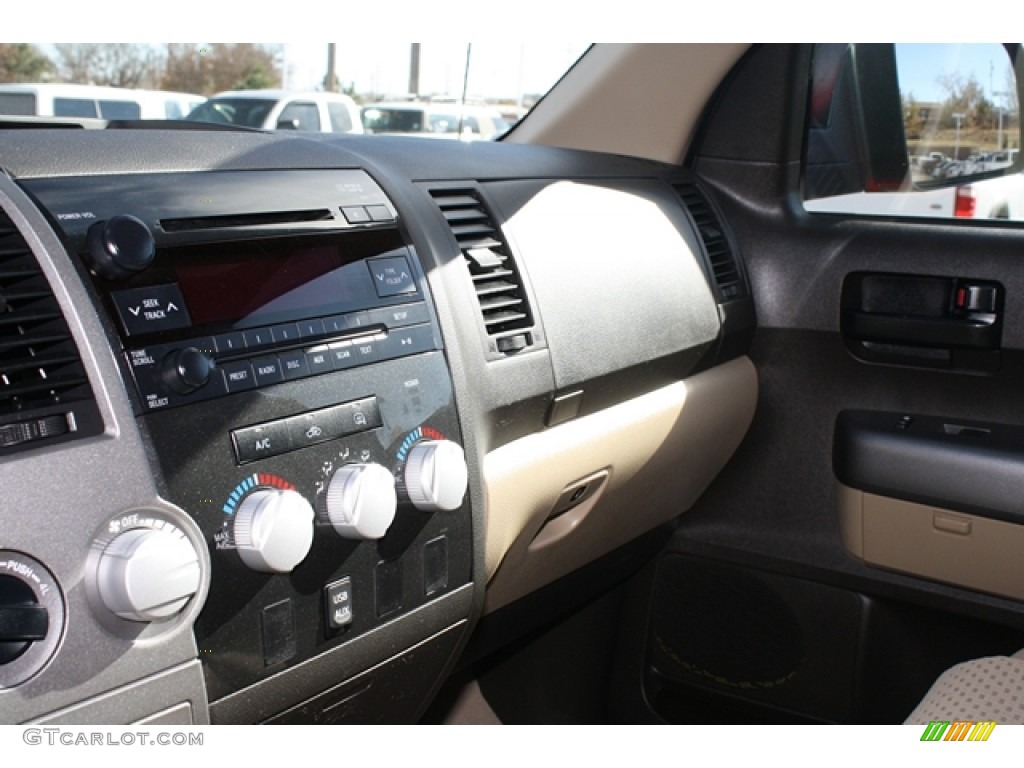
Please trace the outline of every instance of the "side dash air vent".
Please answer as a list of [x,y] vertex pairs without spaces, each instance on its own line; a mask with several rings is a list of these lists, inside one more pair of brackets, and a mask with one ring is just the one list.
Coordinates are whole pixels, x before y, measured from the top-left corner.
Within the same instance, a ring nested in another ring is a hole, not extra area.
[[79,354],[57,301],[42,270],[24,238],[6,214],[0,209],[0,456],[22,448],[37,447],[55,439],[99,433],[100,422],[93,395]]
[[431,195],[440,208],[459,245],[474,286],[485,328],[495,350],[504,355],[517,353],[533,344],[532,330],[534,322],[524,285],[508,245],[480,197],[471,189],[456,190],[432,190]]
[[744,277],[717,215],[702,191],[695,184],[689,183],[673,184],[673,188],[689,212],[696,226],[706,251],[718,295],[719,301],[730,301],[745,297],[747,293]]

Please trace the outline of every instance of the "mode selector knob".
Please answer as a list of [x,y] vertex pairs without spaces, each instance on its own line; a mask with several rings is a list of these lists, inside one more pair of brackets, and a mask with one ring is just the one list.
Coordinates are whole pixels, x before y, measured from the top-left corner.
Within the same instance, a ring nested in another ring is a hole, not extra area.
[[192,347],[187,347],[172,352],[166,356],[162,364],[162,377],[164,381],[171,390],[179,394],[185,395],[195,391],[206,385],[210,379],[216,364],[212,357],[196,348]]
[[199,589],[201,578],[199,557],[193,545],[182,531],[172,527],[163,529],[135,528],[121,533],[106,545],[99,559],[97,584],[101,599],[107,608],[121,618],[133,621],[148,622],[171,618],[182,611],[190,599]]
[[290,490],[264,489],[253,492],[245,498],[236,512],[233,530],[238,553],[245,564],[254,570],[267,573],[288,573],[304,560],[312,545],[314,530],[314,512],[308,501],[300,493]]
[[116,215],[105,221],[98,222],[90,227],[87,234],[87,255],[90,263],[96,273],[102,277],[113,280],[125,278],[144,270],[153,262],[156,254],[155,240],[148,226],[142,220],[130,215]]
[[384,467],[376,463],[343,465],[333,476],[327,490],[326,503],[327,515],[336,532],[344,538],[361,540],[366,539],[379,539],[384,536],[394,519],[397,507],[397,499],[394,476]]
[[467,488],[468,472],[463,449],[454,442],[447,440],[426,440],[414,444],[408,454],[403,477],[406,495],[415,507],[423,511],[452,511],[461,506]]

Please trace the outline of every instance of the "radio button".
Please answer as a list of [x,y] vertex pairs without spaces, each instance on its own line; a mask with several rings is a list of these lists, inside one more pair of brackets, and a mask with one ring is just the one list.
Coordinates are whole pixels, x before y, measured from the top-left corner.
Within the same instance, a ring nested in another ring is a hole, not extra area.
[[385,222],[394,220],[394,216],[389,208],[384,205],[369,205],[366,209],[371,219],[375,222]]
[[345,315],[336,315],[324,319],[323,322],[325,330],[325,333],[333,335],[345,332],[348,328],[347,320]]
[[371,325],[371,321],[369,312],[363,311],[352,313],[345,316],[347,330],[359,330],[367,327]]
[[286,353],[279,355],[282,370],[285,380],[292,380],[305,377],[310,375],[310,370],[306,354],[302,350]]
[[391,359],[433,350],[435,346],[432,325],[418,325],[410,327],[393,330],[387,336],[382,345],[382,358]]
[[303,339],[314,338],[324,335],[324,322],[320,319],[301,320],[298,324],[299,336]]
[[285,419],[256,426],[233,430],[231,434],[238,465],[286,453],[292,449],[290,436]]
[[270,328],[260,328],[243,331],[245,343],[249,349],[270,346],[273,344],[273,337]]
[[227,363],[221,366],[224,376],[225,383],[229,392],[233,393],[250,389],[255,388],[256,384],[253,374],[252,367],[248,361],[237,361],[239,362]]
[[284,380],[281,365],[277,357],[272,356],[257,358],[252,361],[256,385],[263,386],[270,384],[278,383]]
[[381,348],[384,337],[382,335],[378,337],[365,337],[352,340],[352,348],[356,365],[362,365],[377,361],[381,359]]
[[341,370],[353,367],[358,364],[352,343],[348,341],[344,341],[329,345],[329,351],[330,357],[334,370]]
[[217,354],[236,354],[245,350],[245,343],[243,334],[240,332],[230,332],[215,336],[214,339]]
[[332,355],[330,349],[326,345],[306,351],[306,358],[309,368],[310,373],[314,375],[327,372],[333,370],[332,359]]
[[408,262],[404,256],[373,259],[368,259],[366,263],[370,271],[375,289],[380,299],[407,293],[414,293],[417,289]]
[[383,324],[390,328],[396,328],[429,322],[429,314],[425,303],[418,303],[391,307],[374,309],[369,311],[371,323],[376,324]]
[[371,219],[370,215],[365,207],[361,206],[343,206],[341,209],[342,213],[349,224],[369,223]]
[[181,291],[176,283],[172,283],[134,289],[114,291],[110,294],[116,308],[123,327],[128,336],[189,327],[191,322]]
[[277,325],[272,328],[273,339],[275,344],[292,344],[298,341],[300,336],[298,326],[294,323]]

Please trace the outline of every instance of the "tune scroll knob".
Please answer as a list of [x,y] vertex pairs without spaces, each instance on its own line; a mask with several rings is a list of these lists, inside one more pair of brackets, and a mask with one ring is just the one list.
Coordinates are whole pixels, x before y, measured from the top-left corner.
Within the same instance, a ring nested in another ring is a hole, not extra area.
[[129,621],[150,622],[168,619],[180,613],[200,587],[201,575],[199,557],[195,548],[182,531],[170,527],[161,529],[147,528],[134,528],[120,534],[108,543],[100,556],[97,573],[99,594],[105,606],[116,615]]
[[166,356],[162,364],[162,377],[164,381],[171,390],[179,394],[185,395],[195,391],[206,385],[209,381],[216,365],[214,360],[207,354],[193,347],[187,347],[172,352]]
[[289,573],[306,557],[312,545],[314,529],[314,512],[308,501],[298,492],[290,490],[265,489],[254,492],[244,499],[236,512],[233,530],[237,550],[244,563],[254,570],[267,573]]
[[385,467],[374,463],[344,465],[335,472],[328,487],[326,499],[327,515],[336,532],[344,538],[359,540],[376,540],[384,536],[394,519],[397,507],[397,497],[394,477]]
[[453,511],[461,506],[467,488],[468,472],[463,449],[454,442],[447,440],[424,440],[413,445],[408,454],[403,476],[406,495],[415,507],[423,511]]
[[130,215],[116,215],[105,221],[95,223],[88,230],[86,241],[88,259],[95,272],[102,277],[113,280],[122,279],[143,271],[153,262],[156,254],[155,240],[148,226],[138,218]]

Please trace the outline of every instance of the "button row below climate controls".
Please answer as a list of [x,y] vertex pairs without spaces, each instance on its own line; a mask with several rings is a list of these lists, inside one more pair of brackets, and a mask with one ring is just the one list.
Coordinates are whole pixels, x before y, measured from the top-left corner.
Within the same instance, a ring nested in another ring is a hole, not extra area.
[[243,464],[380,427],[382,423],[376,397],[370,397],[319,410],[235,430],[231,433],[238,465]]

